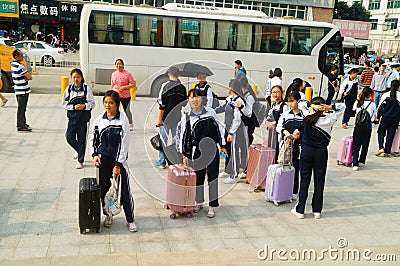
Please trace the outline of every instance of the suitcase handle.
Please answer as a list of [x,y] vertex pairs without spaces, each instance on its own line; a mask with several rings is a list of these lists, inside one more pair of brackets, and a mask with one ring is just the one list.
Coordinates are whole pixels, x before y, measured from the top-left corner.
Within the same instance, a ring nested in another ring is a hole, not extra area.
[[185,200],[189,200],[190,198],[190,189],[186,188],[185,191]]

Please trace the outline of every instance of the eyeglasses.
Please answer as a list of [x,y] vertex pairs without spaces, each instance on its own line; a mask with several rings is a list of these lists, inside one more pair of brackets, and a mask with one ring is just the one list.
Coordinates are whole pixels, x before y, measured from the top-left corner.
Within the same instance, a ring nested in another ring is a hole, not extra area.
[[281,91],[271,91],[272,95],[273,94],[281,93]]

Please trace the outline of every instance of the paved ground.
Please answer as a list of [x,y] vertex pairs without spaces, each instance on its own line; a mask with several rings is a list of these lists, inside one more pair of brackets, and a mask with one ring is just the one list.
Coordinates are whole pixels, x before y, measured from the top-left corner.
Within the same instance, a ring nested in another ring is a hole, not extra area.
[[[324,211],[320,220],[313,220],[308,203],[306,219],[300,221],[289,213],[294,203],[284,204],[278,207],[265,201],[262,193],[248,193],[247,184],[240,182],[222,198],[215,219],[208,219],[205,212],[198,213],[192,219],[182,218],[171,220],[162,203],[140,187],[144,187],[162,198],[166,187],[152,187],[151,184],[160,184],[166,175],[166,171],[157,171],[150,163],[158,156],[148,144],[148,139],[156,133],[154,126],[156,111],[152,108],[154,99],[140,98],[133,104],[136,128],[132,133],[129,164],[133,173],[132,186],[134,192],[136,220],[140,231],[131,234],[126,228],[123,213],[116,218],[114,226],[99,233],[80,235],[78,225],[78,182],[81,177],[95,175],[95,168],[90,165],[90,156],[86,156],[86,167],[82,170],[75,170],[72,151],[65,141],[66,114],[60,104],[61,99],[59,95],[34,94],[30,96],[27,114],[28,122],[35,130],[31,133],[17,133],[15,128],[16,110],[15,96],[8,94],[9,102],[5,108],[0,109],[1,128],[0,133],[0,242],[0,265],[126,265],[215,264],[283,263],[276,252],[271,256],[271,249],[288,251],[281,256],[288,258],[288,262],[295,262],[289,255],[295,256],[296,249],[302,255],[303,249],[315,249],[321,261],[332,263],[336,261],[354,264],[354,260],[346,261],[346,254],[361,251],[360,265],[364,265],[363,251],[369,249],[373,252],[364,254],[375,260],[379,254],[395,254],[400,261],[400,235],[399,158],[379,158],[372,155],[376,148],[376,130],[374,130],[367,166],[356,173],[350,168],[336,165],[335,156],[339,138],[352,132],[335,126],[332,142],[329,148],[329,165],[325,195]],[[267,245],[269,255],[264,262],[258,258],[258,252]],[[101,98],[97,98],[94,116],[101,112]],[[300,260],[302,264],[311,264],[313,260]],[[220,189],[225,191],[230,188],[221,184]],[[323,253],[324,248],[332,250]],[[395,265],[395,261],[385,263]]]

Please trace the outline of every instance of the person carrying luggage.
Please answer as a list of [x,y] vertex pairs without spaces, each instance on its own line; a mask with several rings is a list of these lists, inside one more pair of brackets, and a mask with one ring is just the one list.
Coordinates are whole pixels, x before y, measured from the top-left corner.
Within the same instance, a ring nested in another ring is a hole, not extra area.
[[239,108],[235,107],[235,102],[239,101],[243,105],[245,105],[240,83],[237,79],[230,79],[228,87],[228,93],[230,94],[225,101],[225,102],[215,109],[216,113],[220,113],[225,112],[225,129],[226,149],[228,153],[225,163],[225,168],[224,172],[220,173],[219,177],[224,177],[228,176],[223,182],[226,184],[231,184],[236,183],[239,179],[239,168],[246,168],[247,162],[248,142],[246,128],[241,118],[242,115]]
[[346,106],[342,121],[342,127],[343,129],[347,129],[348,125],[348,123],[353,112],[353,107],[357,97],[358,91],[358,87],[359,81],[357,77],[358,73],[358,69],[354,68],[350,70],[349,75],[344,81],[340,88],[339,92],[343,94],[344,98],[344,102]]
[[197,89],[191,89],[188,93],[190,108],[189,113],[182,116],[181,122],[178,126],[178,150],[184,155],[183,162],[186,166],[191,166],[196,171],[196,202],[194,212],[198,212],[203,207],[204,201],[204,186],[205,176],[207,173],[207,178],[209,190],[209,207],[207,215],[210,219],[215,216],[215,208],[219,206],[218,197],[218,185],[219,159],[220,153],[224,152],[227,153],[225,146],[224,132],[213,109],[202,105],[202,101],[201,92]]
[[68,143],[75,151],[74,157],[77,161],[76,165],[76,169],[83,169],[86,146],[88,132],[89,122],[91,118],[91,111],[95,106],[94,96],[90,87],[85,84],[82,71],[76,68],[72,70],[70,74],[73,81],[64,91],[62,103],[67,112],[68,122],[67,129],[65,135]]
[[[321,213],[323,206],[323,192],[324,190],[328,156],[328,147],[331,137],[332,128],[334,124],[346,108],[345,104],[341,103],[330,105],[325,105],[325,100],[321,97],[314,97],[311,102],[312,113],[305,109],[303,111],[305,115],[304,120],[304,130],[301,139],[301,150],[299,167],[300,171],[300,184],[298,200],[296,205],[291,211],[292,214],[301,219],[304,219],[305,205],[307,200],[309,187],[312,173],[314,173],[314,192],[312,200],[312,210],[315,218],[318,219],[321,217]],[[327,113],[325,112],[333,110],[333,113]]]
[[353,143],[352,158],[353,170],[356,171],[358,170],[359,166],[364,166],[365,164],[372,131],[372,122],[374,118],[375,120],[376,107],[375,103],[371,99],[372,95],[372,91],[370,87],[365,87],[359,94],[357,98],[358,102],[356,106],[356,121],[353,133]]
[[121,188],[121,197],[120,201],[123,206],[129,232],[137,232],[137,226],[134,219],[134,201],[132,195],[130,186],[129,171],[127,163],[130,137],[129,130],[129,123],[125,113],[119,111],[120,101],[120,97],[117,92],[110,90],[105,93],[103,100],[103,105],[105,112],[96,118],[93,124],[93,133],[91,141],[91,147],[93,160],[93,164],[99,167],[99,183],[101,190],[101,201],[103,208],[103,212],[106,216],[104,223],[104,227],[111,227],[113,223],[113,217],[108,215],[104,209],[105,205],[104,198],[111,185],[111,178],[120,176]]
[[303,117],[304,119],[303,111],[299,109],[298,103],[301,98],[300,92],[296,91],[292,91],[288,97],[288,101],[287,103],[290,109],[289,111],[283,112],[279,119],[276,127],[276,131],[285,137],[290,139],[294,139],[293,145],[292,156],[292,164],[295,169],[295,173],[293,191],[293,199],[297,199],[297,196],[299,188],[299,167],[300,145],[300,138],[303,131]]
[[280,133],[276,132],[275,128],[278,121],[282,113],[287,111],[290,109],[289,108],[283,100],[283,89],[280,85],[276,85],[272,87],[271,94],[271,102],[273,102],[271,109],[270,109],[265,122],[268,129],[269,130],[273,130],[275,135],[275,148],[276,152],[275,157],[275,163],[277,163],[277,160],[279,152]]
[[[397,80],[393,80],[391,83],[391,87],[390,91],[383,94],[380,101],[377,112],[377,119],[379,120],[378,135],[378,140],[379,150],[374,154],[379,157],[382,153],[384,157],[389,157],[390,152],[394,137],[399,124],[400,116],[400,95],[399,86],[400,82]],[[386,135],[386,141],[384,140]]]

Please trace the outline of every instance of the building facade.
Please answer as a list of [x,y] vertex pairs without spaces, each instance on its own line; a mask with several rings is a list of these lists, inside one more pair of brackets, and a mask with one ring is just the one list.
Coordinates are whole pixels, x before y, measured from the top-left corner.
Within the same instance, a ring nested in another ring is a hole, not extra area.
[[370,49],[375,51],[379,54],[400,54],[400,29],[399,25],[400,15],[400,0],[348,0],[347,3],[351,6],[355,2],[361,3],[371,14],[370,23],[371,21],[371,29],[369,38],[370,44]]

